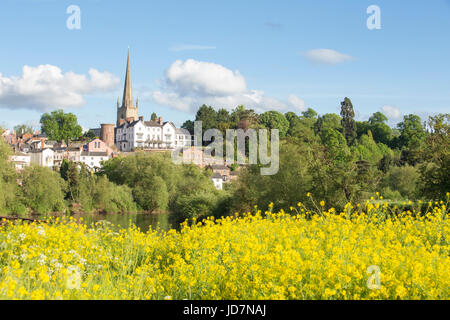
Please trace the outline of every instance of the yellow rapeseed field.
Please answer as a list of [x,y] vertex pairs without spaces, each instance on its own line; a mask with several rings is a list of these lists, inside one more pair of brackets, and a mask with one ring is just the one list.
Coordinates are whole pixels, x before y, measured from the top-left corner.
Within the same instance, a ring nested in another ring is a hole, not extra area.
[[290,208],[290,212],[271,213],[273,205],[264,213],[255,208],[254,212],[216,220],[211,218],[188,227],[186,223],[180,231],[151,231],[144,233],[135,227],[117,231],[109,225],[100,222],[90,227],[69,219],[55,219],[44,223],[18,224],[7,223],[0,228],[0,299],[450,299],[450,223],[445,203],[432,203],[421,216],[414,210],[391,216],[392,209],[380,199],[359,205],[348,204],[341,214],[332,209],[324,211],[325,203],[321,202],[312,213],[300,203]]

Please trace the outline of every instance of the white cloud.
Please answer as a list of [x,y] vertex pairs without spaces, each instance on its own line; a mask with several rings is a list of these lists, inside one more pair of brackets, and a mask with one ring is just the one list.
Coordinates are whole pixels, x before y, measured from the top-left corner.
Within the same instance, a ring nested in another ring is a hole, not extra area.
[[321,64],[326,64],[333,65],[338,64],[344,62],[353,60],[354,58],[350,56],[331,49],[315,49],[307,52],[304,55],[307,59],[313,62]]
[[165,76],[161,89],[153,92],[152,97],[155,102],[161,105],[168,106],[186,112],[194,112],[200,105],[204,104],[211,105],[217,108],[223,108],[232,109],[239,105],[244,105],[249,108],[253,108],[256,112],[263,112],[267,110],[276,110],[285,111],[290,108],[301,109],[304,104],[302,100],[292,95],[289,98],[287,104],[273,98],[267,97],[263,91],[248,89],[245,79],[238,71],[233,71],[221,65],[208,62],[203,62],[190,59],[184,62],[180,60],[175,61],[167,70]]
[[83,95],[109,91],[115,89],[120,82],[119,78],[108,72],[102,72],[91,68],[88,73],[89,77],[82,74],[77,74],[70,72],[63,73],[59,67],[51,65],[40,65],[37,67],[28,66],[24,65],[21,76],[4,77],[0,72],[0,107],[13,108],[25,108],[43,111],[55,108],[62,108],[82,106],[85,102]]
[[185,51],[204,50],[213,50],[217,48],[214,46],[198,45],[186,44],[182,44],[180,45],[173,46],[169,48],[169,51],[179,52],[180,51]]
[[402,115],[401,111],[397,108],[393,106],[386,105],[381,108],[384,114],[391,120],[395,120],[400,119]]
[[238,71],[233,71],[218,64],[206,62],[202,62],[191,59],[189,59],[184,62],[180,60],[175,61],[166,72],[166,81],[172,86],[177,88],[182,91],[194,91],[198,93],[212,95],[228,95],[243,92],[247,90],[247,86],[244,77],[241,76]]
[[290,94],[287,99],[287,103],[299,111],[305,111],[306,109],[306,105],[304,100],[299,98],[295,95],[294,94]]

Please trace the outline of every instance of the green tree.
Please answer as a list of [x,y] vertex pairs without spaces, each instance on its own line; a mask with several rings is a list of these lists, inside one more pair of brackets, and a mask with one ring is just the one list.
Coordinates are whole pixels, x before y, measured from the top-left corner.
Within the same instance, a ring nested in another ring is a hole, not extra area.
[[156,121],[157,120],[157,116],[155,112],[154,111],[151,115],[151,121]]
[[252,128],[258,124],[259,120],[259,116],[255,112],[253,109],[247,109],[242,105],[240,105],[233,110],[231,114],[231,127],[234,128],[239,128],[245,130],[249,129],[247,128]]
[[93,131],[89,129],[90,130],[86,131],[83,135],[83,138],[86,140],[91,140],[97,138],[98,138]]
[[341,104],[341,112],[340,114],[342,118],[341,122],[343,129],[343,134],[346,140],[348,145],[353,145],[357,136],[356,125],[356,121],[355,123],[354,116],[355,116],[353,106],[349,98],[345,97],[344,101]]
[[59,141],[63,139],[66,141],[71,140],[78,140],[82,135],[82,128],[78,123],[75,115],[71,113],[64,113],[63,110],[57,110],[50,113],[46,113],[42,115],[40,120],[41,126],[42,131],[47,135],[49,139]]
[[66,183],[57,173],[46,167],[32,165],[32,166],[25,168],[22,173],[22,189],[26,206],[36,213],[45,214],[55,212],[62,212],[65,208],[64,197],[66,189]]
[[[11,162],[8,161],[8,157],[12,155],[12,151],[9,145],[0,137],[0,213],[7,214],[24,214],[26,211],[25,207],[22,201],[22,195],[17,183],[18,176]],[[0,127],[0,133],[3,131]]]
[[403,122],[400,122],[397,126],[400,132],[400,136],[398,138],[397,147],[402,150],[402,160],[406,162],[411,165],[414,165],[421,162],[420,154],[423,154],[422,149],[424,146],[426,135],[425,130],[422,124],[421,119],[418,115],[410,114],[404,116]]
[[302,112],[303,117],[312,119],[317,117],[317,112],[311,108],[308,108],[306,111]]
[[314,130],[316,134],[320,134],[321,131],[325,129],[329,129],[336,130],[340,132],[342,132],[342,128],[341,119],[337,114],[331,114],[329,113],[322,116],[319,116],[317,120],[314,125]]
[[450,114],[437,114],[439,115],[429,117],[428,124],[429,131],[427,133],[425,141],[426,148],[422,149],[420,157],[425,161],[419,166],[420,178],[420,193],[430,199],[445,199],[447,193],[450,189]]
[[285,137],[289,129],[289,123],[288,121],[283,114],[277,111],[268,111],[260,115],[260,123],[264,126],[269,129],[278,129],[280,137]]
[[403,199],[414,199],[416,195],[417,183],[419,178],[419,174],[417,169],[413,166],[405,165],[406,166],[399,167],[395,166],[390,168],[383,180],[381,184],[382,188],[382,193],[385,193],[384,190],[387,190],[387,194],[393,191],[393,192],[398,191]]
[[368,123],[369,125],[368,130],[372,131],[373,139],[378,142],[388,145],[391,143],[392,137],[392,130],[386,122],[388,120],[386,116],[380,112],[376,112],[370,117]]
[[218,123],[217,118],[217,112],[210,106],[202,105],[198,110],[196,114],[196,121],[202,121],[202,127],[204,132],[209,129],[213,128],[217,128]]

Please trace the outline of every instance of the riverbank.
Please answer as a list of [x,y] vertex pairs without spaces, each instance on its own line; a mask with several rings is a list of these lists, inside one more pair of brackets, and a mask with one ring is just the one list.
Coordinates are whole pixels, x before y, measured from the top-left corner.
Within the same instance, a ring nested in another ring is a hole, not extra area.
[[309,216],[299,212],[289,216],[284,212],[248,215],[220,220],[209,219],[189,227],[185,225],[181,231],[171,230],[167,232],[152,230],[144,233],[135,226],[114,230],[109,224],[99,223],[92,227],[74,222],[73,218],[66,222],[59,219],[51,224],[10,224],[0,230],[1,257],[0,262],[0,299],[261,299],[448,299],[450,295],[450,219],[445,205],[437,205],[422,216],[404,212],[397,217],[388,216],[386,207],[367,207],[363,213],[354,211],[338,214],[332,210]]

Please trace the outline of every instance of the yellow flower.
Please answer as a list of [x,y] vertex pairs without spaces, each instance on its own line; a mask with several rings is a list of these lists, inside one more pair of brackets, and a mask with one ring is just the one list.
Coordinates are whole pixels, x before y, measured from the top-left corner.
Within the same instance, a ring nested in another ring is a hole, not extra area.
[[320,204],[323,208],[325,206],[325,202],[322,200],[320,203]]

